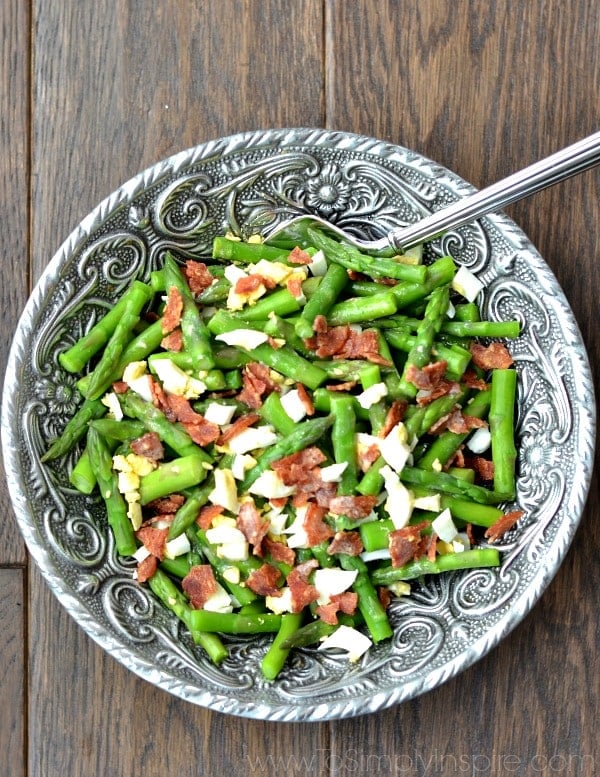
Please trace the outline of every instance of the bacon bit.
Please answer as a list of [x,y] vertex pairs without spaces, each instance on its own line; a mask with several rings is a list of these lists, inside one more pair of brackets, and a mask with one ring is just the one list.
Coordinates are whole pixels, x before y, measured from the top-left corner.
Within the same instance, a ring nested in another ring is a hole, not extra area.
[[314,413],[314,406],[310,397],[304,385],[300,383],[297,383],[296,386],[298,392],[298,396],[305,409],[308,416],[312,416]]
[[201,446],[205,446],[217,440],[221,433],[218,425],[208,421],[200,414],[194,411],[188,399],[182,396],[171,394],[166,397],[168,405],[175,420],[181,422],[187,432],[195,443]]
[[354,281],[363,280],[369,278],[363,273],[351,269],[347,269],[347,274],[350,280]]
[[499,342],[494,342],[487,346],[473,342],[470,347],[472,361],[475,366],[485,370],[498,369],[508,369],[513,363],[513,359],[505,345]]
[[137,566],[137,581],[140,583],[144,583],[152,577],[156,571],[158,566],[158,560],[155,556],[151,555],[146,557],[143,561],[139,562]]
[[421,530],[425,524],[409,525],[389,533],[389,546],[392,564],[394,568],[402,567],[418,555],[421,549]]
[[329,506],[330,512],[336,515],[345,515],[351,519],[359,519],[367,517],[377,503],[377,496],[355,496],[349,495],[347,496],[337,496],[332,499]]
[[343,383],[326,385],[325,388],[330,391],[349,391],[353,389],[357,385],[357,381],[348,381]]
[[146,507],[152,510],[154,513],[162,515],[174,515],[186,501],[186,497],[182,494],[172,494],[167,497],[160,498],[152,501],[147,504]]
[[359,332],[352,330],[348,325],[329,328],[324,327],[322,317],[317,316],[313,325],[316,335],[304,341],[307,347],[315,351],[317,356],[324,358],[332,356],[341,359],[364,358],[372,362],[386,366],[391,366],[391,362],[380,355],[378,337],[376,331],[370,330]]
[[323,521],[328,509],[324,508],[313,502],[309,502],[303,523],[303,527],[306,533],[308,546],[313,547],[329,539],[334,536],[334,532],[328,524]]
[[165,547],[169,530],[168,528],[161,529],[146,525],[141,527],[135,534],[136,538],[142,543],[149,553],[161,560],[164,558]]
[[342,553],[351,556],[357,556],[363,551],[364,547],[360,535],[358,531],[338,531],[327,549],[327,555],[333,555],[337,553]]
[[255,593],[260,596],[271,596],[278,597],[283,594],[277,584],[281,573],[277,568],[267,563],[265,563],[259,568],[251,572],[246,582],[247,586]]
[[464,446],[461,445],[455,453],[451,460],[447,463],[445,468],[448,469],[452,467],[463,468],[466,466],[465,458],[464,453]]
[[269,500],[270,503],[272,507],[277,509],[278,508],[282,509],[286,506],[287,502],[287,497],[281,497],[279,498],[273,498]]
[[323,314],[318,314],[315,318],[313,322],[313,331],[317,334],[326,334],[328,330],[328,323],[326,318]]
[[380,453],[378,445],[373,444],[365,448],[365,447],[360,446],[357,451],[357,463],[362,472],[366,472],[379,457]]
[[434,562],[436,558],[437,550],[437,536],[434,531],[429,538],[426,556],[429,561]]
[[419,368],[413,364],[409,365],[406,372],[406,380],[410,382],[419,389],[428,391],[436,388],[444,378],[447,368],[447,361],[443,360],[437,362],[433,362],[428,364],[422,368]]
[[195,522],[201,529],[206,530],[211,527],[212,522],[215,518],[223,513],[225,508],[219,505],[214,505],[206,505],[201,508]]
[[298,246],[295,246],[288,256],[288,261],[293,264],[302,265],[306,265],[311,263],[312,259],[310,255],[306,251],[302,249]]
[[193,294],[200,294],[212,284],[214,280],[214,276],[210,272],[204,263],[189,259],[186,262],[183,271],[189,286]]
[[486,530],[484,535],[490,542],[494,542],[503,536],[507,531],[511,529],[524,514],[524,511],[520,510],[515,510],[501,516],[493,525]]
[[266,365],[256,362],[251,362],[244,367],[242,374],[243,386],[241,393],[237,396],[239,400],[254,409],[261,407],[263,395],[272,393],[272,391],[279,390],[277,385],[273,381],[270,376],[269,369]]
[[325,461],[326,457],[320,449],[315,446],[311,446],[272,463],[271,467],[279,476],[287,486],[296,485],[303,483],[314,468]]
[[456,434],[465,434],[475,428],[482,428],[488,425],[486,421],[477,417],[464,414],[459,408],[444,416],[431,426],[429,430],[430,434],[438,434],[446,430]]
[[164,448],[160,439],[156,432],[147,432],[140,437],[132,441],[130,445],[132,451],[136,454],[147,458],[153,461],[158,461],[164,459]]
[[225,444],[238,435],[245,429],[251,426],[259,420],[260,420],[260,416],[255,413],[248,413],[239,418],[225,431],[221,434],[218,440],[218,445],[223,445]]
[[217,583],[212,568],[209,564],[194,565],[183,579],[181,584],[183,589],[188,596],[193,607],[197,609],[203,608],[206,602],[217,590]]
[[385,438],[394,427],[403,419],[408,407],[408,402],[405,400],[394,400],[387,414],[382,428],[379,432],[378,437]]
[[183,348],[183,337],[181,329],[177,328],[163,338],[161,342],[161,347],[166,350],[174,352],[180,352]]
[[351,616],[355,612],[358,602],[358,594],[349,591],[331,596],[330,602],[326,604],[320,605],[316,608],[316,614],[326,623],[330,625],[335,625],[338,623],[337,612],[340,611]]
[[263,539],[266,535],[269,527],[269,520],[263,519],[257,509],[253,500],[249,500],[241,505],[236,521],[236,526],[244,535],[246,539],[253,547],[253,551],[254,555],[261,556],[261,544]]
[[286,564],[292,567],[295,562],[296,556],[296,552],[285,543],[273,540],[267,536],[265,536],[262,542],[262,546],[263,556],[265,553],[270,556],[273,561]]
[[170,407],[167,395],[160,383],[151,376],[149,376],[149,382],[153,404],[163,412],[167,417],[169,421],[173,422],[176,420],[173,412]]
[[302,285],[302,281],[298,278],[292,277],[287,280],[286,285],[287,289],[291,295],[297,299],[302,298],[303,294]]
[[492,461],[479,456],[475,456],[470,459],[470,464],[480,478],[485,481],[492,481],[494,477],[494,465]]
[[386,586],[381,586],[377,588],[377,594],[379,601],[383,607],[386,611],[390,605],[392,600],[392,596],[390,591]]
[[238,279],[234,288],[235,293],[240,294],[248,294],[258,290],[261,285],[264,285],[262,277],[257,274],[252,274]]
[[318,562],[314,558],[297,566],[287,576],[287,583],[291,591],[292,609],[295,613],[301,612],[304,608],[318,598],[318,593],[315,587],[308,582],[308,578],[311,572],[318,566]]
[[466,387],[477,390],[484,391],[489,389],[489,385],[486,381],[479,377],[475,371],[468,368],[464,373],[462,377],[462,381]]
[[163,314],[161,327],[164,335],[167,335],[179,326],[181,322],[181,318],[183,310],[183,298],[178,288],[172,285],[168,291],[166,306]]
[[268,345],[269,345],[276,350],[280,349],[279,348],[283,347],[283,343],[281,339],[277,339],[269,335],[267,341]]
[[469,542],[471,546],[475,545],[476,540],[474,534],[473,527],[471,523],[467,523],[465,527],[465,531],[467,535]]
[[113,391],[117,394],[123,394],[127,392],[129,388],[128,384],[123,381],[115,381],[112,385]]

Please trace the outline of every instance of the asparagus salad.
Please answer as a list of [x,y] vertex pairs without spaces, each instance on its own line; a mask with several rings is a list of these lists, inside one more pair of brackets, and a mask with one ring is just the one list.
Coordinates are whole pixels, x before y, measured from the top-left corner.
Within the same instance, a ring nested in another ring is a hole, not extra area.
[[452,570],[500,565],[500,554],[494,544],[523,514],[501,508],[515,499],[514,410],[518,376],[503,340],[519,336],[519,322],[482,321],[476,301],[483,289],[477,277],[447,256],[425,265],[419,251],[393,258],[370,257],[315,230],[305,245],[278,246],[229,236],[215,238],[211,259],[184,261],[168,253],[147,284],[136,280],[105,316],[59,357],[64,369],[82,375],[77,383],[84,401],[42,459],[59,459],[78,444],[79,455],[69,477],[75,489],[102,497],[118,554],[136,560],[134,576],[179,617],[193,639],[216,664],[227,658],[227,634],[274,633],[260,666],[267,681],[276,678],[293,648],[311,645],[344,651],[353,662],[373,645],[393,636],[388,611],[394,597],[410,595],[411,580]]

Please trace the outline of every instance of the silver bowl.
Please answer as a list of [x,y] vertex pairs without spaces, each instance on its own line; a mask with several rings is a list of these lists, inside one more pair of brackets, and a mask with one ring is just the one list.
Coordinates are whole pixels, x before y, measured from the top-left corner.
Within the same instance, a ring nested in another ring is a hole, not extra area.
[[518,459],[518,504],[526,515],[501,542],[502,566],[496,569],[471,570],[425,580],[391,607],[394,639],[374,647],[356,664],[311,648],[296,651],[275,683],[262,680],[259,664],[268,644],[268,638],[227,638],[231,656],[218,667],[212,665],[150,591],[132,580],[132,562],[118,558],[98,499],[75,493],[67,478],[75,457],[42,466],[39,458],[79,403],[73,377],[60,368],[57,356],[91,326],[135,276],[145,280],[168,248],[185,258],[209,254],[213,236],[228,228],[244,236],[300,213],[315,213],[359,235],[376,238],[392,227],[402,226],[474,190],[470,185],[446,169],[408,149],[354,134],[312,129],[282,129],[240,134],[205,143],[164,160],[127,182],[105,200],[72,232],[53,258],[31,296],[16,331],[6,374],[2,412],[3,457],[17,520],[29,550],[54,593],[80,626],[118,661],[151,683],[194,704],[235,715],[279,721],[313,721],[348,717],[383,709],[435,688],[486,654],[529,612],[559,568],[580,521],[590,483],[595,443],[595,401],[588,359],[574,316],[553,274],[518,226],[501,214],[448,233],[426,247],[427,258],[449,254],[475,272],[486,284],[484,315],[492,319],[519,318],[524,332],[510,347],[520,376],[517,417]]

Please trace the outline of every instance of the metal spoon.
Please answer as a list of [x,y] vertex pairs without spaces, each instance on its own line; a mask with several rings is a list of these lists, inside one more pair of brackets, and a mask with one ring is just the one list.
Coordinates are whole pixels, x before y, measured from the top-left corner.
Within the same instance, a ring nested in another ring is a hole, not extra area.
[[282,236],[298,240],[306,235],[306,229],[313,226],[323,229],[363,251],[383,255],[405,250],[435,237],[450,229],[463,225],[489,213],[497,211],[509,204],[582,172],[600,163],[600,131],[589,136],[491,185],[431,214],[412,225],[392,230],[383,238],[376,240],[364,240],[357,238],[318,216],[303,214],[280,224],[269,234],[265,234],[265,238],[269,243]]

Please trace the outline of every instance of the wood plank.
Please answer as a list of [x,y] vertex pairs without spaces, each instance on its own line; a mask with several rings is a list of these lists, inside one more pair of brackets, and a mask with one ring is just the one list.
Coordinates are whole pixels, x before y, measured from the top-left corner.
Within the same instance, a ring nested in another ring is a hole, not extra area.
[[[422,0],[385,0],[381,2],[328,0],[326,29],[327,61],[327,125],[376,136],[411,147],[447,166],[481,187],[597,129],[598,68],[588,53],[595,48],[600,30],[600,15],[584,1],[561,6],[540,1],[461,4]],[[421,698],[373,716],[332,724],[332,772],[337,775],[375,772],[413,775],[447,773],[526,774],[542,771],[586,775],[596,773],[600,757],[594,722],[597,714],[598,634],[597,597],[600,573],[592,559],[600,539],[597,475],[582,524],[565,564],[533,612],[497,649],[462,675]],[[596,377],[598,373],[597,301],[600,290],[597,272],[598,174],[595,170],[508,209],[541,251],[562,284],[582,330]]]
[[15,568],[0,568],[0,622],[2,626],[0,633],[0,750],[5,773],[14,777],[25,776],[25,748],[26,726],[25,709],[26,673],[25,630],[26,609],[25,611],[24,570]]
[[[4,246],[3,281],[0,288],[2,317],[0,336],[0,375],[5,376],[7,358],[18,319],[26,301],[28,287],[29,163],[28,139],[29,135],[29,73],[28,69],[29,15],[27,4],[15,1],[0,3],[0,125],[0,193],[0,221]],[[3,465],[0,460],[0,510],[4,520],[0,521],[0,564],[16,564],[25,562],[25,549],[14,518]]]
[[[312,0],[302,2],[221,0],[192,4],[173,1],[152,5],[126,2],[34,2],[34,29],[33,274],[37,279],[62,239],[101,199],[141,169],[174,152],[221,135],[262,127],[323,124],[322,34],[322,2]],[[226,717],[193,706],[152,687],[123,668],[96,646],[59,606],[35,569],[31,577],[32,623],[29,728],[29,772],[32,777],[102,774],[187,775],[264,773],[285,759],[323,750],[328,746],[328,726],[272,725]],[[274,45],[275,41],[293,41],[293,45]]]

